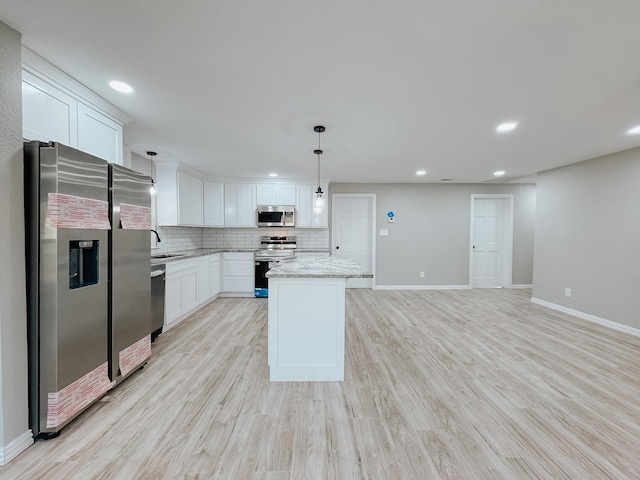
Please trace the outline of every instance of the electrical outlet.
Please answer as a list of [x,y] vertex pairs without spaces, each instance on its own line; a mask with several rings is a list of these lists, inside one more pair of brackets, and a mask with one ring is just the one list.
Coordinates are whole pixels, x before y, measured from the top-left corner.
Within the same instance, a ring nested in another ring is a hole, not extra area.
[[420,278],[424,278],[425,277],[425,273],[424,271],[420,271]]
[[572,293],[572,292],[571,288],[565,288],[565,296],[567,297],[571,297]]

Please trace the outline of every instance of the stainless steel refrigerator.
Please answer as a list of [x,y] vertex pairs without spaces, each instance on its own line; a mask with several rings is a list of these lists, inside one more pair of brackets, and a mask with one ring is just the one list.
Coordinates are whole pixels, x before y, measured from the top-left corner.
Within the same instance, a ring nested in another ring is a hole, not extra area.
[[151,178],[139,173],[115,164],[109,164],[109,192],[111,229],[109,235],[109,353],[110,379],[118,383],[146,362],[151,353],[151,283],[150,272]]
[[[124,228],[118,212],[110,202],[110,169],[106,161],[60,144],[33,141],[24,144],[24,157],[29,366],[29,420],[34,437],[55,437],[62,428],[145,361],[151,351],[144,339],[149,333],[150,298],[149,263],[149,235],[144,206],[137,200],[140,193],[132,194]],[[111,288],[121,278],[141,279],[143,274],[145,280],[128,294],[117,287]],[[146,238],[146,247],[139,240],[129,242],[127,234],[122,246],[118,246],[120,230],[130,230]],[[112,309],[111,305],[135,305],[135,314],[127,316],[123,327],[119,315],[120,307]],[[130,260],[126,274],[120,271],[119,251],[129,249],[137,252],[123,254]],[[145,326],[144,336],[132,340]],[[115,182],[111,192],[118,192],[119,188]],[[124,191],[133,189],[126,181]],[[121,371],[123,363],[127,365],[126,372]],[[143,191],[142,181],[137,191]],[[147,198],[150,180],[146,187]],[[142,261],[144,247],[146,258]]]

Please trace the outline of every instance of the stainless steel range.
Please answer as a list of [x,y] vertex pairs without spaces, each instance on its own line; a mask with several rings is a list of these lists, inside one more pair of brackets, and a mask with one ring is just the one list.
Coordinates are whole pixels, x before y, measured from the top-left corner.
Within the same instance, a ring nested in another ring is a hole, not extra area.
[[270,267],[271,263],[295,258],[297,243],[297,236],[260,236],[261,241],[260,248],[255,254],[255,297],[268,297],[268,280],[265,275]]

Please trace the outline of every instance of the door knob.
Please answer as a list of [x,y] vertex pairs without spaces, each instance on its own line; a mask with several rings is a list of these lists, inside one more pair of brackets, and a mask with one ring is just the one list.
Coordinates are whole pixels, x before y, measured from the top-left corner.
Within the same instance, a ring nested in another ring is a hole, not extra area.
[[336,250],[337,250],[341,247],[338,246],[336,246]]

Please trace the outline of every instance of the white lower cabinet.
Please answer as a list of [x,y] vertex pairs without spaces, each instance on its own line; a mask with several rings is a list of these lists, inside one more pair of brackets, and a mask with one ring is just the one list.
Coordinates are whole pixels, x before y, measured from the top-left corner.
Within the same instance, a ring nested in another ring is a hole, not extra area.
[[250,252],[233,252],[231,253],[219,253],[181,260],[176,260],[166,263],[165,298],[165,314],[164,331],[179,323],[196,310],[221,293],[231,296],[254,296],[254,254]]
[[198,305],[198,263],[197,259],[187,259],[178,261],[168,262],[166,266],[165,297],[165,330],[173,326],[185,317],[185,315]]
[[201,304],[208,300],[211,296],[210,260],[210,256],[206,255],[204,256],[198,257],[198,283],[197,287],[198,293],[198,304]]
[[230,252],[222,254],[222,274],[223,282],[222,289],[225,294],[234,294],[246,296],[254,294],[255,274],[254,254],[251,252]]
[[217,295],[221,292],[221,269],[220,254],[214,254],[210,256],[210,278],[211,296],[213,297]]

